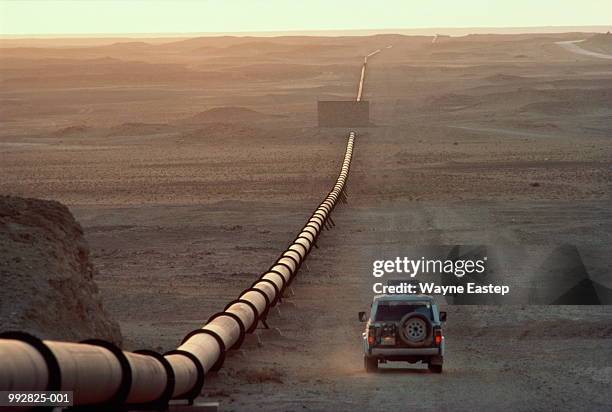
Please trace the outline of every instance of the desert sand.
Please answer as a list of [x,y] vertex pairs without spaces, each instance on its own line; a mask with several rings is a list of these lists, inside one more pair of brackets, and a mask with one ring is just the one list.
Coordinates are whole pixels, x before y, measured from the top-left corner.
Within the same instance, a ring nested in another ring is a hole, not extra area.
[[336,228],[323,234],[292,287],[294,293],[268,319],[274,330],[259,330],[262,346],[252,341],[231,355],[218,375],[209,377],[203,395],[221,403],[222,410],[379,410],[384,408],[430,410],[517,409],[522,410],[609,409],[612,402],[612,310],[605,306],[448,307],[445,373],[433,376],[420,366],[384,368],[380,374],[366,374],[362,368],[360,310],[366,310],[371,299],[371,261],[379,257],[418,254],[421,248],[437,245],[444,251],[457,244],[487,245],[498,254],[507,271],[533,272],[563,244],[573,247],[592,276],[610,287],[612,216],[610,209],[612,145],[612,61],[572,53],[556,43],[589,38],[589,34],[479,35],[452,38],[424,36],[210,38],[122,41],[91,45],[10,43],[0,50],[0,193],[57,200],[67,204],[83,227],[98,272],[96,279],[108,312],[120,323],[126,349],[172,350],[185,334],[221,309],[273,262],[333,183],[349,130],[316,128],[316,99],[354,99],[363,55],[383,47],[369,63],[364,98],[371,102],[373,127],[359,129],[349,187],[349,203],[334,212]]

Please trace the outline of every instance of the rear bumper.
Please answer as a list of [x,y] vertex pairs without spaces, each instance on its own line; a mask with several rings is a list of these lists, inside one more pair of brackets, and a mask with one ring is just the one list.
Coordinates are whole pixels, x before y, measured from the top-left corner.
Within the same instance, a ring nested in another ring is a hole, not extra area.
[[373,347],[370,352],[372,356],[379,356],[383,357],[388,356],[432,356],[441,355],[441,349],[437,347],[425,348],[387,348]]

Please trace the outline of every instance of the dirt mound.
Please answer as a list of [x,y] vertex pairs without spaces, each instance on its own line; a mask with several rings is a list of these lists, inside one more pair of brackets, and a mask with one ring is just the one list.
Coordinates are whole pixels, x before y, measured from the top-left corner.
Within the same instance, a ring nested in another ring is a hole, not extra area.
[[292,80],[304,79],[316,77],[322,74],[326,69],[322,66],[301,64],[265,63],[245,65],[231,69],[232,72],[237,72],[250,79],[265,81]]
[[52,133],[52,137],[62,138],[65,137],[73,137],[82,135],[82,134],[90,131],[91,127],[84,125],[73,125],[61,128]]
[[578,105],[570,101],[547,101],[543,102],[538,102],[525,105],[521,107],[518,111],[524,113],[536,113],[546,115],[556,115],[563,114],[567,115],[572,114],[587,113],[591,108]]
[[223,107],[216,107],[199,113],[189,118],[184,120],[184,123],[192,124],[197,123],[206,123],[211,122],[220,123],[243,122],[253,122],[269,120],[278,116],[265,114],[248,108],[237,106],[225,106]]
[[171,126],[167,124],[163,123],[150,123],[128,122],[110,128],[109,133],[110,136],[134,136],[154,134],[168,132],[172,130]]
[[502,73],[498,73],[484,78],[484,80],[497,83],[500,82],[505,82],[524,81],[525,79],[524,77],[515,75],[510,75]]
[[520,112],[538,113],[547,115],[572,114],[589,114],[598,111],[609,111],[609,102],[612,101],[612,89],[603,88],[594,90],[590,89],[575,89],[563,89],[548,91],[545,92],[547,99],[542,101],[535,102],[524,105],[519,108]]
[[451,93],[439,95],[427,99],[426,110],[459,110],[476,105],[480,103],[480,99],[475,96]]
[[266,54],[271,52],[284,51],[289,51],[295,49],[295,46],[290,44],[272,42],[270,41],[253,41],[227,46],[223,52],[231,52],[232,54],[249,55],[253,55]]
[[522,87],[515,90],[475,95],[449,93],[435,96],[428,98],[424,109],[429,110],[447,111],[462,110],[470,108],[495,108],[499,114],[502,111],[535,112],[545,114],[553,114],[587,113],[593,110],[606,110],[612,97],[612,90],[607,88],[591,89],[566,88],[553,90],[530,87]]
[[181,134],[180,138],[185,139],[191,139],[202,140],[209,139],[214,141],[216,140],[222,142],[231,139],[244,139],[257,137],[260,138],[264,135],[269,135],[269,132],[264,133],[263,129],[243,124],[231,123],[215,122],[213,123],[208,123],[196,129]]
[[98,289],[93,279],[95,271],[89,259],[89,248],[84,238],[82,229],[67,208],[58,202],[7,196],[0,196],[0,330],[16,330],[25,331],[46,339],[81,340],[87,338],[101,338],[120,344],[122,339],[119,327],[104,311]]

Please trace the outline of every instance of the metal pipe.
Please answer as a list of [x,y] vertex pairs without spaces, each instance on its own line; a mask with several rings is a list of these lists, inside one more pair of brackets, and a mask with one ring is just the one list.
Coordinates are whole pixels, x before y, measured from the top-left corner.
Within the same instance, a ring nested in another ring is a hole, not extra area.
[[361,74],[359,83],[358,87],[358,91],[356,100],[357,102],[361,101],[362,98],[363,86],[365,78],[365,74],[367,62],[367,58],[366,58],[362,66]]
[[6,339],[0,347],[0,359],[2,359],[2,366],[0,369],[0,387],[4,390],[10,391],[29,390],[43,391],[48,389],[49,376],[47,364],[42,354],[34,347],[27,343],[18,340]]
[[125,355],[129,363],[132,375],[132,382],[127,399],[127,404],[145,404],[156,401],[164,391],[168,385],[166,368],[160,360],[148,355],[125,352]]
[[165,354],[164,358],[168,361],[175,376],[174,388],[171,396],[173,399],[178,398],[190,392],[193,388],[197,386],[198,376],[197,367],[193,360],[180,353],[171,353]]
[[0,335],[0,390],[74,390],[74,405],[102,405],[110,410],[122,404],[145,406],[149,405],[164,405],[171,398],[193,399],[200,394],[206,372],[220,368],[228,350],[239,347],[247,333],[253,332],[259,321],[265,321],[269,308],[277,304],[285,288],[291,283],[324,227],[330,223],[331,214],[338,202],[342,200],[350,167],[355,136],[355,132],[350,132],[341,170],[332,189],[312,214],[294,241],[280,256],[270,269],[221,312],[214,315],[200,328],[189,333],[178,348],[162,356],[150,351],[123,352],[108,342],[94,340],[81,343],[42,341],[24,333],[6,333]]
[[125,397],[129,388],[121,385],[130,385],[129,378],[124,375],[123,365],[116,355],[107,348],[86,344],[51,341],[43,341],[55,356],[60,367],[61,379],[61,389],[74,391],[73,400],[76,405],[87,404],[98,404],[110,402],[116,397]]

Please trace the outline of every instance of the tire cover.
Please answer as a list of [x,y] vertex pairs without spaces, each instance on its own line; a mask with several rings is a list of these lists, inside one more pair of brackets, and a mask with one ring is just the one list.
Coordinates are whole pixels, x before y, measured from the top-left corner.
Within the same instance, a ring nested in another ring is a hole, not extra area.
[[407,345],[413,347],[419,347],[431,345],[432,335],[432,325],[430,319],[422,313],[413,312],[405,315],[399,322],[399,335],[401,340]]

